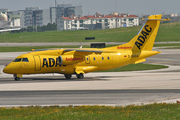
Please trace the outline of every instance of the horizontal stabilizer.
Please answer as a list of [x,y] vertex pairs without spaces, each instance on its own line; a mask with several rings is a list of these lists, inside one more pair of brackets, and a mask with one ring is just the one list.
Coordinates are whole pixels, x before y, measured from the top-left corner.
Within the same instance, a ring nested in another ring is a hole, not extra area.
[[140,60],[136,61],[132,64],[136,64],[146,61],[146,59],[142,59]]
[[[172,19],[166,18],[166,19],[145,19],[145,20],[152,20],[152,21],[157,21],[158,20],[158,21],[170,21]],[[144,20],[144,19],[143,19]]]
[[0,32],[4,32],[11,31],[20,30],[22,28],[16,28],[12,29],[6,29],[0,30]]

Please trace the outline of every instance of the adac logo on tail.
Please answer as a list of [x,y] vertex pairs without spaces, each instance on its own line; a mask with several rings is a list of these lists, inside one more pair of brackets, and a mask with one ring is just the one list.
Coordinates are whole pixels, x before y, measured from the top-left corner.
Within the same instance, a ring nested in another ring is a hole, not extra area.
[[151,33],[152,29],[153,28],[149,27],[149,25],[145,25],[144,30],[143,29],[141,33],[137,39],[137,42],[136,40],[135,44],[138,48],[140,51],[141,47],[142,45],[143,47],[143,45],[147,39],[147,36]]

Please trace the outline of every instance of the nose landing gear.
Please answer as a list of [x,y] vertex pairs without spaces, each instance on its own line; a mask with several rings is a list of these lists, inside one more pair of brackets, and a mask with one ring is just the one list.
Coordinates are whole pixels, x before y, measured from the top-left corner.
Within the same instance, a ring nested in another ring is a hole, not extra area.
[[71,79],[72,75],[70,74],[64,74],[65,78],[67,79]]
[[20,76],[19,78],[17,74],[14,74],[14,80],[16,81],[20,81]]

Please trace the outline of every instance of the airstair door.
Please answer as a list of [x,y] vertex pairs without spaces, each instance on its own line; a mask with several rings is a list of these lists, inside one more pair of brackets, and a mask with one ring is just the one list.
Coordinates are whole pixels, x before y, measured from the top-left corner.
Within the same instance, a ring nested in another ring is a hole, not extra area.
[[41,69],[41,65],[40,56],[34,56],[34,67],[35,71],[40,71]]

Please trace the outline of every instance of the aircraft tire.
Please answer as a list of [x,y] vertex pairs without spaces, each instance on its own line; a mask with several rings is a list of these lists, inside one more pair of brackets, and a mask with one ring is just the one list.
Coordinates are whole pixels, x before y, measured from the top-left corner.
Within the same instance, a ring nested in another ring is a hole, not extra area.
[[81,72],[80,74],[76,74],[77,78],[80,79],[84,78],[84,76]]
[[15,79],[14,77],[15,81],[20,81],[20,77],[15,77]]
[[65,78],[67,79],[71,79],[72,75],[70,74],[64,74]]

